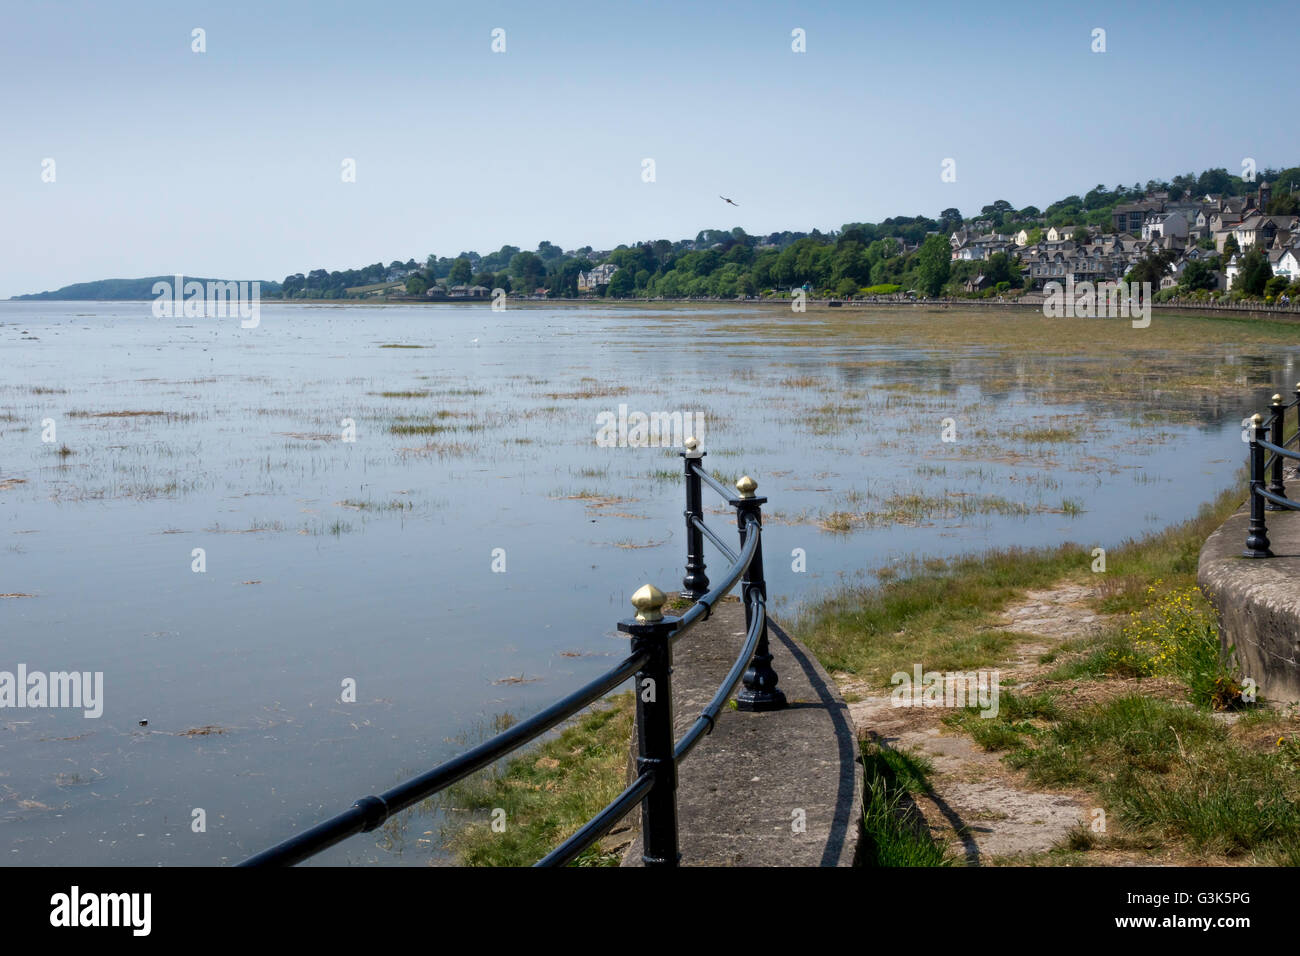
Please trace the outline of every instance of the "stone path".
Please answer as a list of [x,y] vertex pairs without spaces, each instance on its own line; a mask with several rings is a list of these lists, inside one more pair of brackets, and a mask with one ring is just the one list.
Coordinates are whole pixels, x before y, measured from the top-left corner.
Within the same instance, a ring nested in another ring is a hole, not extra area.
[[[896,750],[916,750],[933,762],[932,793],[919,796],[915,802],[936,842],[950,845],[967,864],[976,865],[1048,850],[1059,843],[1077,824],[1090,822],[1090,808],[1083,794],[1046,791],[1030,786],[1020,774],[1003,764],[1000,753],[985,751],[968,736],[942,723],[950,708],[894,707],[889,692],[841,674],[835,677],[850,699],[849,710],[859,735]],[[1053,588],[1030,592],[1006,609],[1001,629],[1037,638],[1018,645],[1010,662],[999,667],[1002,682],[1020,687],[1053,667],[1037,663],[1040,656],[1065,640],[1093,633],[1105,624],[1105,619],[1083,603],[1090,591],[1079,585],[1065,583]]]
[[[751,713],[724,708],[714,729],[679,766],[678,809],[681,865],[730,866],[849,866],[856,851],[861,813],[861,768],[849,710],[835,685],[813,656],[773,622],[768,626],[774,666],[790,707],[770,713]],[[744,610],[738,601],[725,601],[674,646],[673,695],[676,732],[679,740],[714,694],[745,641]],[[637,834],[624,857],[624,866],[641,866],[641,843]],[[639,827],[639,813],[631,814],[628,823]]]

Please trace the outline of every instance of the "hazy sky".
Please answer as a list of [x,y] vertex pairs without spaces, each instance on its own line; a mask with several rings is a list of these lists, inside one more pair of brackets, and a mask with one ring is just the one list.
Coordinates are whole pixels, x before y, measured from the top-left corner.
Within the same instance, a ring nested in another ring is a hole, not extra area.
[[[957,208],[968,215],[995,199],[1042,206],[1066,194],[1220,166],[1239,173],[1243,156],[1277,168],[1300,162],[1284,64],[1292,61],[1294,35],[1278,7],[1241,8],[1220,2],[1134,3],[732,3],[241,2],[8,2],[0,31],[0,298],[94,279],[170,273],[279,280],[288,273],[537,243],[604,248],[635,240],[692,237],[700,228],[807,229]],[[191,52],[193,28],[206,30],[206,53]],[[1092,30],[1106,29],[1106,53],[1092,53]],[[940,180],[943,159],[956,159],[956,183]],[[492,29],[505,29],[506,52],[492,53]],[[341,182],[343,159],[356,161],[356,183]],[[806,31],[806,53],[791,51],[793,29]],[[42,160],[54,159],[55,182],[42,182]],[[655,182],[642,182],[645,158],[655,160]]]

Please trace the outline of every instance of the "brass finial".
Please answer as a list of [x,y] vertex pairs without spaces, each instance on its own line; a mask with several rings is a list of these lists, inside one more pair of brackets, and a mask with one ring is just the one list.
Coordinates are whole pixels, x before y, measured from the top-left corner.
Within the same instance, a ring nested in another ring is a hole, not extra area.
[[757,482],[746,474],[736,481],[735,486],[739,493],[741,498],[752,498],[757,487]]
[[1252,417],[1252,422],[1255,427],[1260,427],[1263,421],[1261,413],[1255,413]]
[[1280,394],[1274,394],[1272,397],[1272,404],[1281,404],[1282,399]]
[[637,609],[636,620],[641,623],[651,623],[663,620],[662,608],[666,601],[666,595],[652,584],[647,583],[640,588],[632,595],[631,602]]
[[703,453],[699,448],[699,442],[695,437],[691,436],[684,439],[685,457],[694,459],[702,457]]

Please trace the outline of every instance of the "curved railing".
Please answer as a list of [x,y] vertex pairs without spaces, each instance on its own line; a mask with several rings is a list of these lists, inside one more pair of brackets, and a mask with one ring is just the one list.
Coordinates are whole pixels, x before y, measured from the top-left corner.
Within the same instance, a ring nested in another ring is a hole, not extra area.
[[[1269,511],[1300,510],[1300,503],[1287,497],[1283,469],[1286,460],[1300,460],[1300,452],[1288,448],[1300,439],[1300,384],[1296,384],[1295,399],[1283,404],[1280,393],[1273,396],[1269,415],[1254,414],[1247,427],[1250,451],[1250,519],[1244,556],[1254,558],[1273,558],[1264,515]],[[1286,437],[1287,411],[1297,408],[1297,427],[1290,437]]]
[[[294,865],[358,833],[372,831],[394,815],[439,792],[531,742],[635,676],[638,750],[636,778],[609,804],[535,865],[556,867],[573,861],[641,803],[645,865],[675,866],[678,862],[676,807],[677,766],[713,729],[722,709],[739,683],[745,682],[736,702],[744,710],[771,710],[786,706],[768,649],[765,581],[763,573],[761,507],[767,500],[753,495],[757,484],[747,475],[736,482],[736,495],[701,468],[702,452],[692,437],[683,453],[687,498],[687,571],[682,594],[695,602],[680,618],[661,614],[667,596],[647,583],[631,597],[638,614],[617,627],[631,636],[631,653],[622,662],[547,708],[472,749],[377,796],[365,796],[346,811],[244,861],[240,866]],[[702,619],[740,582],[746,618],[746,642],[713,698],[678,742],[673,740],[671,696],[671,647]],[[740,549],[733,552],[703,520],[701,484],[708,484],[736,509]],[[702,554],[702,538],[707,537],[731,562],[719,584],[710,589]]]

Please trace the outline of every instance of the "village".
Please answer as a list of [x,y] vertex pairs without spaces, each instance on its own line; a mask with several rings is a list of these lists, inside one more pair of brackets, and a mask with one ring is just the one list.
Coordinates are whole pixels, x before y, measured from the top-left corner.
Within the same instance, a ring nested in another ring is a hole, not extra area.
[[[1040,289],[1050,281],[1096,282],[1121,279],[1145,260],[1156,258],[1166,266],[1155,292],[1177,290],[1190,267],[1202,277],[1195,286],[1213,293],[1238,289],[1244,257],[1255,248],[1266,257],[1273,277],[1283,277],[1290,284],[1300,278],[1300,216],[1265,214],[1271,199],[1270,185],[1264,182],[1254,195],[1188,197],[1176,200],[1164,191],[1153,192],[1141,201],[1119,204],[1113,208],[1111,230],[1105,233],[1093,227],[1069,225],[1020,230],[1010,236],[982,230],[983,221],[954,231],[950,238],[952,262],[987,261],[998,252],[1018,259],[1026,279],[1025,288]],[[978,292],[990,284],[982,272],[964,283],[967,292]]]

